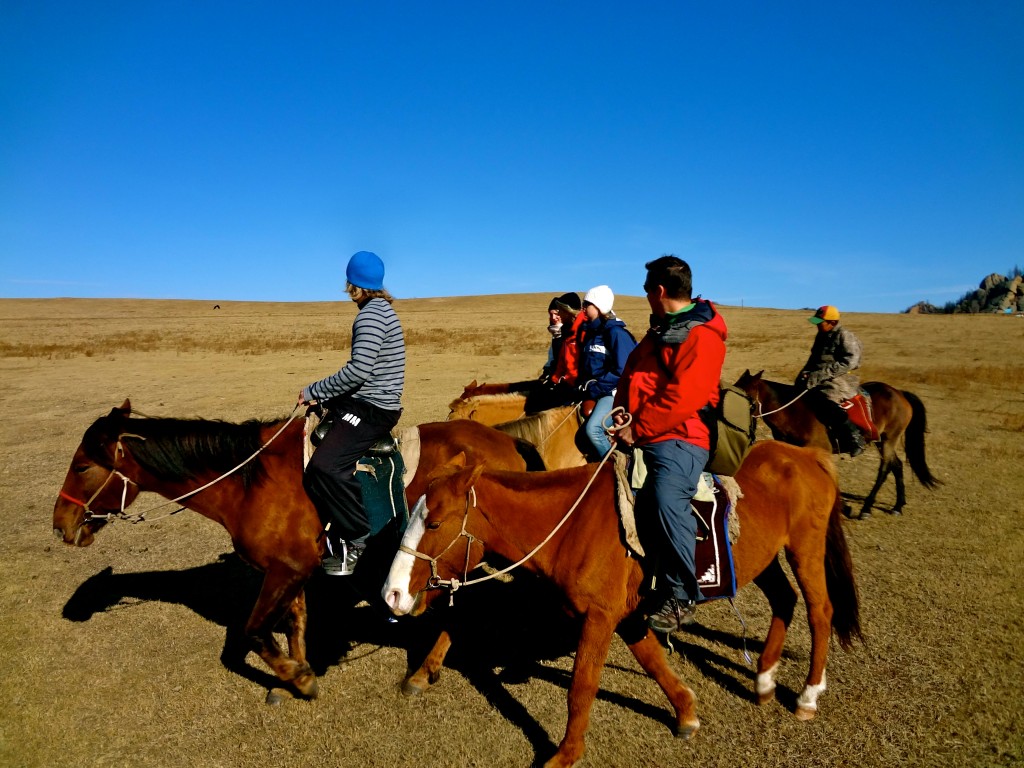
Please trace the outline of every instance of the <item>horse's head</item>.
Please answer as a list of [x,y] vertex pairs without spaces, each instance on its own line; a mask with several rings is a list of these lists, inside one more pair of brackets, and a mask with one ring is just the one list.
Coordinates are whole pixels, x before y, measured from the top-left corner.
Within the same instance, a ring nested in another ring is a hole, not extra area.
[[466,454],[460,453],[450,461],[432,472],[427,491],[417,502],[382,591],[384,600],[396,615],[421,614],[441,591],[441,587],[453,588],[453,580],[464,581],[467,573],[478,565],[484,556],[483,543],[466,529],[475,505],[474,485],[484,468],[482,464],[466,465]]
[[71,464],[54,506],[53,520],[54,534],[65,543],[83,547],[91,544],[95,534],[107,521],[112,514],[117,514],[134,501],[139,491],[138,486],[118,471],[123,464],[123,452],[119,450],[119,441],[131,411],[131,403],[126,399],[120,408],[115,408],[107,415],[96,420],[86,431],[72,459]]
[[751,373],[749,369],[746,369],[736,382],[734,386],[742,390],[751,398],[756,398],[759,392],[763,373],[763,369],[755,374]]
[[448,421],[462,419],[473,420],[476,408],[476,403],[475,399],[468,399],[465,397],[461,397],[452,401],[449,405],[450,412],[447,418]]
[[475,379],[466,385],[459,399],[466,399],[479,393],[480,387]]

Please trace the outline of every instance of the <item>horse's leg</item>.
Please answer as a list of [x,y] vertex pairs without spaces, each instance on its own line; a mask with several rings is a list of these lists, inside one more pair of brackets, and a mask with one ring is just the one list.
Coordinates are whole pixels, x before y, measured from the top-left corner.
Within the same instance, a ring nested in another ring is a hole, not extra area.
[[402,693],[410,696],[422,694],[439,679],[443,662],[451,646],[451,636],[447,630],[442,630],[435,644],[418,669],[406,678],[402,686]]
[[859,519],[867,519],[871,517],[873,506],[878,493],[885,481],[893,465],[893,459],[896,458],[892,444],[883,434],[878,446],[880,461],[874,485],[865,499],[859,515]]
[[664,648],[655,635],[643,622],[631,618],[617,630],[641,666],[658,684],[665,693],[676,712],[675,736],[688,740],[696,734],[701,724],[696,714],[696,698],[694,692],[683,683],[668,664]]
[[585,733],[588,727],[592,705],[596,697],[600,678],[615,627],[615,622],[606,614],[592,610],[585,616],[575,658],[568,698],[568,719],[565,734],[554,756],[544,764],[545,768],[568,768],[576,763],[583,754]]
[[797,700],[796,717],[800,720],[810,720],[817,714],[817,698],[826,688],[825,670],[831,633],[833,608],[828,594],[824,567],[825,545],[823,533],[805,529],[787,550],[787,557],[800,586],[806,607],[811,637],[811,663],[804,689]]
[[772,613],[769,630],[765,640],[765,646],[758,660],[756,686],[759,705],[773,700],[776,686],[775,678],[785,641],[788,628],[792,620],[797,599],[796,593],[776,556],[770,563],[753,581],[768,599]]
[[903,462],[894,452],[891,466],[891,470],[896,484],[896,502],[890,514],[895,515],[900,515],[906,503],[906,496],[904,480]]
[[[299,573],[277,562],[267,570],[259,595],[245,627],[245,633],[255,650],[280,680],[292,686],[304,697],[313,698],[317,693],[317,681],[312,669],[304,657],[304,651],[298,659],[285,654],[273,635],[273,630],[287,612],[291,612],[293,631],[300,628],[304,634],[306,622],[303,586],[309,575]],[[296,648],[290,637],[290,647]]]

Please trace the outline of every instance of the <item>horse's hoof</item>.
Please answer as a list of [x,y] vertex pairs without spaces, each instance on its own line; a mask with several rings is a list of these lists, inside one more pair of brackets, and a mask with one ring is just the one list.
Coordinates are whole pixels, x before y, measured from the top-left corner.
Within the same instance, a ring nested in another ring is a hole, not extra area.
[[290,700],[294,698],[293,694],[289,690],[282,688],[272,688],[267,694],[265,702],[267,705],[276,706],[282,704],[285,700]]
[[802,707],[798,707],[795,714],[797,720],[802,721],[808,721],[814,719],[817,713],[816,708]]
[[758,705],[762,706],[771,702],[775,700],[775,693],[774,689],[768,692],[758,694],[757,701]]
[[427,687],[423,686],[416,682],[415,683],[411,677],[402,682],[401,690],[403,694],[408,697],[412,697],[419,696],[426,692]]
[[868,520],[872,517],[872,513],[869,511],[862,511],[856,519],[861,520]]
[[697,733],[700,727],[699,720],[695,719],[677,725],[675,733],[675,737],[687,741],[693,738]]
[[902,514],[902,510],[900,509],[894,509],[889,511],[889,514],[893,516],[901,516]]
[[311,672],[295,678],[292,682],[296,689],[304,699],[315,699],[318,695],[318,680],[315,674]]

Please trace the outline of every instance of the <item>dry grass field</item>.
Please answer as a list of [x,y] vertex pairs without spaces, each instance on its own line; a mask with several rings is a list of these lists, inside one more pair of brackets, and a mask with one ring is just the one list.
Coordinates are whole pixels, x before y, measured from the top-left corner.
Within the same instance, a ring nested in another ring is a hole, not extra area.
[[[3,399],[0,630],[0,766],[252,767],[365,766],[526,766],[549,755],[563,733],[572,648],[571,629],[544,587],[527,577],[457,595],[465,626],[439,685],[419,699],[404,699],[397,688],[430,618],[389,624],[340,580],[319,577],[310,584],[310,656],[321,678],[319,700],[264,704],[269,678],[259,658],[250,655],[251,674],[231,672],[219,661],[229,629],[242,625],[258,581],[234,555],[224,530],[191,512],[140,525],[112,524],[87,549],[73,549],[52,539],[52,505],[84,428],[127,396],[144,414],[231,420],[287,415],[301,385],[335,371],[347,357],[352,304],[282,304],[98,300],[2,300],[0,304],[0,395]],[[901,518],[883,513],[895,496],[888,485],[871,520],[847,522],[867,643],[846,654],[833,643],[818,719],[802,724],[791,714],[808,665],[809,636],[800,606],[780,669],[778,701],[758,707],[744,647],[755,655],[767,630],[768,604],[753,587],[740,593],[735,608],[723,602],[703,606],[693,630],[677,633],[673,663],[698,696],[702,731],[688,744],[671,738],[669,704],[616,639],[591,720],[585,766],[1000,766],[1024,763],[1024,535],[1020,525],[1024,508],[1024,319],[999,316],[844,315],[865,346],[864,375],[917,393],[929,409],[928,463],[945,484],[930,492],[909,478],[907,511]],[[398,301],[408,338],[409,364],[403,426],[446,418],[448,402],[472,379],[498,381],[532,377],[545,359],[546,294]],[[814,332],[805,312],[723,307],[731,334],[724,378],[734,380],[746,367],[789,382],[806,357]],[[855,504],[871,486],[877,464],[874,452],[838,463],[844,491]],[[644,300],[621,297],[616,308],[638,336],[647,326]],[[156,503],[144,494],[135,507]]]

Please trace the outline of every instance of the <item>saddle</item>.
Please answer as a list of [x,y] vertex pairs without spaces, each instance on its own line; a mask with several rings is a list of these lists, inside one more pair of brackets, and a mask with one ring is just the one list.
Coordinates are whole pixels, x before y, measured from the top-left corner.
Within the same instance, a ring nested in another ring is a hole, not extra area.
[[[691,502],[691,510],[697,521],[695,556],[695,571],[703,602],[714,599],[734,597],[736,591],[736,581],[731,548],[739,536],[739,520],[735,512],[735,504],[742,496],[739,487],[731,477],[702,473],[697,492]],[[634,512],[635,493],[642,486],[644,474],[641,453],[634,451],[634,460],[618,451],[615,455],[616,496],[624,540],[628,550],[631,554],[643,559],[647,556],[637,534]]]
[[[378,440],[368,448],[366,453],[356,464],[356,475],[359,480],[364,509],[370,524],[370,536],[377,535],[391,520],[397,520],[399,532],[404,531],[409,519],[409,512],[405,495],[406,468],[399,446],[399,440],[393,436]],[[304,426],[303,459],[305,466],[330,427],[331,421],[329,412],[324,407],[308,409]],[[418,434],[415,454],[418,461]]]
[[861,389],[855,397],[843,401],[839,404],[847,413],[850,420],[863,432],[870,442],[876,442],[881,438],[873,419],[870,396],[865,390]]

